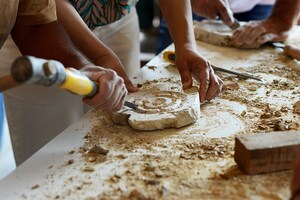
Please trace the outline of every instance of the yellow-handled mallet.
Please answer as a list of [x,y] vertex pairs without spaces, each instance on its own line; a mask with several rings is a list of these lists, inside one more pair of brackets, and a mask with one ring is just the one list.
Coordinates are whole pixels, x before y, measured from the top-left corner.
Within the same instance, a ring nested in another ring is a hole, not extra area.
[[[45,86],[57,86],[68,91],[78,95],[92,97],[97,93],[98,89],[98,85],[94,82],[90,80],[87,76],[82,73],[78,71],[74,71],[70,68],[65,68],[63,64],[58,61],[54,60],[47,60],[30,56],[21,56],[14,61],[11,67],[11,75],[4,77],[0,78],[0,83],[6,83],[4,84],[0,84],[0,91],[4,91],[11,88],[15,87],[20,84],[27,83],[37,84]],[[138,106],[130,102],[126,101],[124,105],[133,109],[138,109]]]
[[63,64],[57,61],[53,60],[47,60],[30,56],[21,56],[14,61],[11,68],[11,75],[16,82],[23,83],[29,83],[38,84],[46,86],[52,86],[54,85],[67,90],[73,93],[84,96],[93,96],[97,91],[97,85],[86,76],[80,73],[65,68]]

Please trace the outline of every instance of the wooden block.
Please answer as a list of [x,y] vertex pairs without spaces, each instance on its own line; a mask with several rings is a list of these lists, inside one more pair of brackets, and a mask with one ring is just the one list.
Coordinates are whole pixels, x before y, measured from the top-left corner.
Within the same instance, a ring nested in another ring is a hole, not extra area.
[[235,150],[234,159],[237,164],[241,170],[248,174],[256,174],[272,172],[284,170],[292,169],[293,163],[296,157],[300,156],[300,131],[283,131],[279,132],[262,133],[254,134],[248,134],[240,135],[236,136],[235,141]]

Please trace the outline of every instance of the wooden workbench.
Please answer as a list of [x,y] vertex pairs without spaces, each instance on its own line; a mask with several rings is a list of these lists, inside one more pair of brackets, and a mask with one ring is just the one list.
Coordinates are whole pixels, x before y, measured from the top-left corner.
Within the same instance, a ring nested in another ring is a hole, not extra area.
[[[56,137],[20,166],[11,174],[0,182],[0,199],[155,199],[286,199],[290,196],[289,187],[291,176],[291,171],[287,171],[253,176],[247,176],[238,169],[233,159],[234,135],[238,134],[260,132],[268,132],[277,129],[300,130],[300,115],[293,112],[293,103],[300,99],[300,74],[291,69],[298,68],[299,64],[283,55],[281,50],[268,47],[264,47],[258,50],[243,50],[231,48],[220,47],[198,42],[199,52],[216,66],[252,73],[263,78],[265,82],[260,82],[253,80],[241,80],[231,75],[219,73],[225,82],[226,86],[221,96],[211,102],[201,105],[201,116],[195,124],[179,129],[171,129],[151,132],[135,131],[128,127],[114,125],[108,114],[97,110],[90,111]],[[140,87],[145,88],[152,87],[158,84],[172,84],[175,89],[181,87],[178,73],[175,67],[162,60],[162,56],[158,55],[131,79]],[[95,144],[109,150],[108,154],[87,153]]]

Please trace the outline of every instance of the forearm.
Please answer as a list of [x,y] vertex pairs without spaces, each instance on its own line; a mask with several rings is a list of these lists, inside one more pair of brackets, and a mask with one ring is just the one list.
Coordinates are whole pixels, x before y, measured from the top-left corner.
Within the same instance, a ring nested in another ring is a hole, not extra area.
[[288,30],[295,24],[296,24],[299,16],[300,8],[300,1],[298,0],[291,0],[287,1],[283,0],[277,0],[274,6],[273,11],[269,19],[283,22],[282,25],[285,26],[285,29]]
[[75,47],[67,34],[57,21],[48,24],[36,26],[23,25],[16,23],[11,33],[13,38],[15,42],[22,54],[27,55],[31,55],[47,59],[54,59],[59,61],[63,63],[67,67],[72,67],[78,69],[90,64],[80,53]]
[[180,47],[183,45],[191,45],[194,49],[195,45],[195,38],[193,28],[193,26],[191,8],[190,1],[188,0],[160,0],[159,3],[163,14],[166,19],[166,20],[168,27],[170,33],[175,45],[175,48]]
[[71,4],[66,0],[56,0],[57,8],[58,20],[63,26],[69,34],[71,39],[77,48],[82,52],[95,64],[104,57],[109,57],[112,59],[119,60],[115,54],[103,43],[99,40],[87,26],[80,16]]

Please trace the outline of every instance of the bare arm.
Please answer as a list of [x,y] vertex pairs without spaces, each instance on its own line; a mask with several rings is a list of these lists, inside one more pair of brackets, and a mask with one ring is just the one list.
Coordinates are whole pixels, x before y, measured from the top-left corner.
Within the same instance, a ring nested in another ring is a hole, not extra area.
[[50,59],[55,59],[60,61],[66,66],[78,69],[90,64],[80,53],[74,46],[68,36],[64,30],[57,21],[51,23],[42,25],[38,25],[34,26],[28,25],[16,24],[13,29],[11,33],[14,40],[23,55],[32,55],[43,58]]
[[70,36],[76,47],[88,57],[94,64],[107,68],[111,69],[117,72],[117,74],[123,78],[128,90],[132,92],[138,90],[133,85],[129,79],[120,60],[115,53],[97,38],[94,34],[87,26],[80,16],[71,4],[66,0],[56,0],[56,4],[58,17],[58,21],[62,24]]
[[191,2],[188,0],[161,0],[159,1],[162,12],[166,19],[170,33],[175,45],[176,59],[176,65],[180,73],[184,89],[190,88],[192,85],[192,75],[200,82],[199,95],[200,93],[200,102],[204,102],[206,100],[210,100],[216,97],[220,93],[223,84],[219,77],[215,75],[213,70],[210,65],[209,62],[198,54],[195,39],[192,20],[191,6]]
[[300,0],[291,0],[287,1],[283,0],[277,0],[274,6],[273,11],[270,17],[266,20],[256,21],[250,22],[236,30],[234,33],[233,38],[236,44],[241,46],[244,44],[253,44],[255,43],[262,44],[269,41],[284,41],[288,36],[289,31],[292,27],[297,22],[299,14],[300,8]]
[[194,13],[200,16],[208,18],[214,19],[219,16],[224,22],[226,24],[229,26],[232,26],[234,21],[233,16],[233,14],[230,8],[230,6],[227,0],[191,0],[192,9]]

